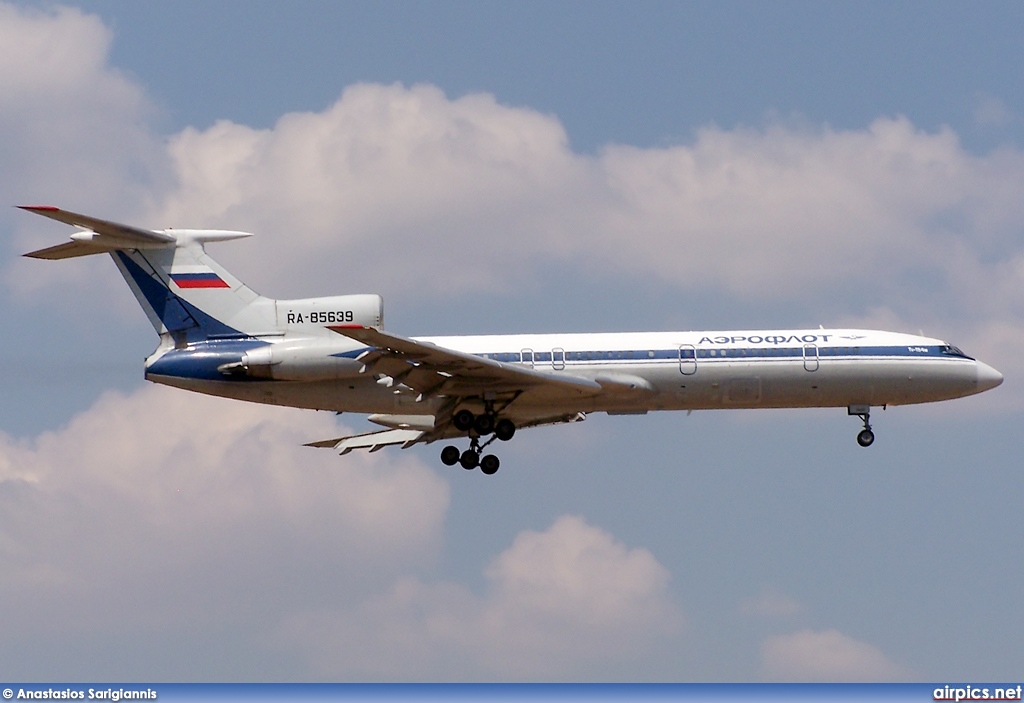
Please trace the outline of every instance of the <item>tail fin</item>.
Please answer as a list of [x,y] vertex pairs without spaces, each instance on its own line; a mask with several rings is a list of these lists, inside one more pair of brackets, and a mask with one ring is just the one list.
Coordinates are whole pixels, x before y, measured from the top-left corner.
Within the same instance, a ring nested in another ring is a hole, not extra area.
[[258,295],[224,269],[205,253],[204,243],[250,237],[250,233],[218,230],[146,230],[90,217],[48,206],[23,206],[26,210],[85,230],[71,235],[72,242],[28,253],[28,258],[61,259],[100,253],[109,253],[158,333],[169,336],[177,346],[203,340],[241,338],[274,333],[277,329],[276,301]]

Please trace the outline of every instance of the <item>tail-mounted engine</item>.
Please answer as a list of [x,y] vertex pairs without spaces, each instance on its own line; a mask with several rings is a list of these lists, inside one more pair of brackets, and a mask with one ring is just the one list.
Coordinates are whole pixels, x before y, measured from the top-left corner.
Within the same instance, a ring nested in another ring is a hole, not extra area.
[[380,328],[383,322],[383,301],[379,295],[365,294],[276,301],[278,328],[285,333],[285,340],[245,351],[239,362],[225,366],[221,371],[233,374],[243,373],[252,377],[291,381],[317,381],[338,379],[359,375],[363,365],[354,359],[360,352],[353,342],[327,330],[329,326],[348,324]]
[[239,363],[227,365],[222,371],[235,374],[240,373],[253,377],[287,381],[323,381],[358,376],[363,365],[354,358],[360,353],[342,340],[301,338],[293,341],[284,341],[258,347],[244,352]]

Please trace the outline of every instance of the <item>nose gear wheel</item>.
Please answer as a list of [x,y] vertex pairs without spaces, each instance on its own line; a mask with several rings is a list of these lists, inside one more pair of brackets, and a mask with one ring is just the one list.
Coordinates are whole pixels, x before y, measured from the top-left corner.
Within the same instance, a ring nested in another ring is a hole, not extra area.
[[869,429],[866,429],[857,434],[857,440],[858,444],[863,447],[868,447],[874,442],[874,435],[873,431]]
[[865,428],[857,434],[857,442],[862,447],[869,447],[874,441],[875,437],[870,424],[870,406],[866,405],[852,405],[848,407],[848,414],[858,416],[863,422]]

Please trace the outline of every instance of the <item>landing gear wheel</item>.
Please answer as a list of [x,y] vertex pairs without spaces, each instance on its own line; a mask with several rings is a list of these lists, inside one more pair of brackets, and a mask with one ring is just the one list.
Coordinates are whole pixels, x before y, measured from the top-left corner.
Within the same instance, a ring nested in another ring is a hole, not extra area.
[[479,464],[479,454],[471,449],[462,452],[459,462],[464,469],[469,470],[476,468]]
[[498,471],[500,464],[500,462],[497,456],[489,454],[483,457],[480,462],[481,471],[487,475],[492,475]]
[[485,436],[493,432],[495,428],[495,419],[493,415],[489,414],[481,414],[476,417],[473,425],[478,434]]
[[874,437],[870,422],[870,405],[866,404],[852,404],[848,406],[848,414],[857,416],[863,421],[863,429],[857,436],[857,441],[860,446],[867,447],[873,443]]
[[474,424],[474,416],[471,411],[464,409],[456,412],[452,419],[454,426],[460,431],[465,432],[470,430]]
[[516,428],[513,422],[506,418],[498,420],[494,429],[495,434],[500,441],[507,441],[511,439],[515,433]]
[[460,461],[460,452],[457,447],[450,445],[444,448],[441,453],[441,462],[448,466],[453,466]]

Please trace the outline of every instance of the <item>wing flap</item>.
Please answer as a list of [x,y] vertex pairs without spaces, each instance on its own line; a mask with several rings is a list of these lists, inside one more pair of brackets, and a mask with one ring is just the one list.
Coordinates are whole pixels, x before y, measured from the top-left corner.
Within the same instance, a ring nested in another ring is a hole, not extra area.
[[421,430],[407,429],[390,429],[331,439],[306,444],[305,446],[320,448],[333,448],[343,455],[348,453],[355,449],[368,448],[372,453],[386,446],[401,444],[403,448],[411,446],[419,441],[425,432]]

